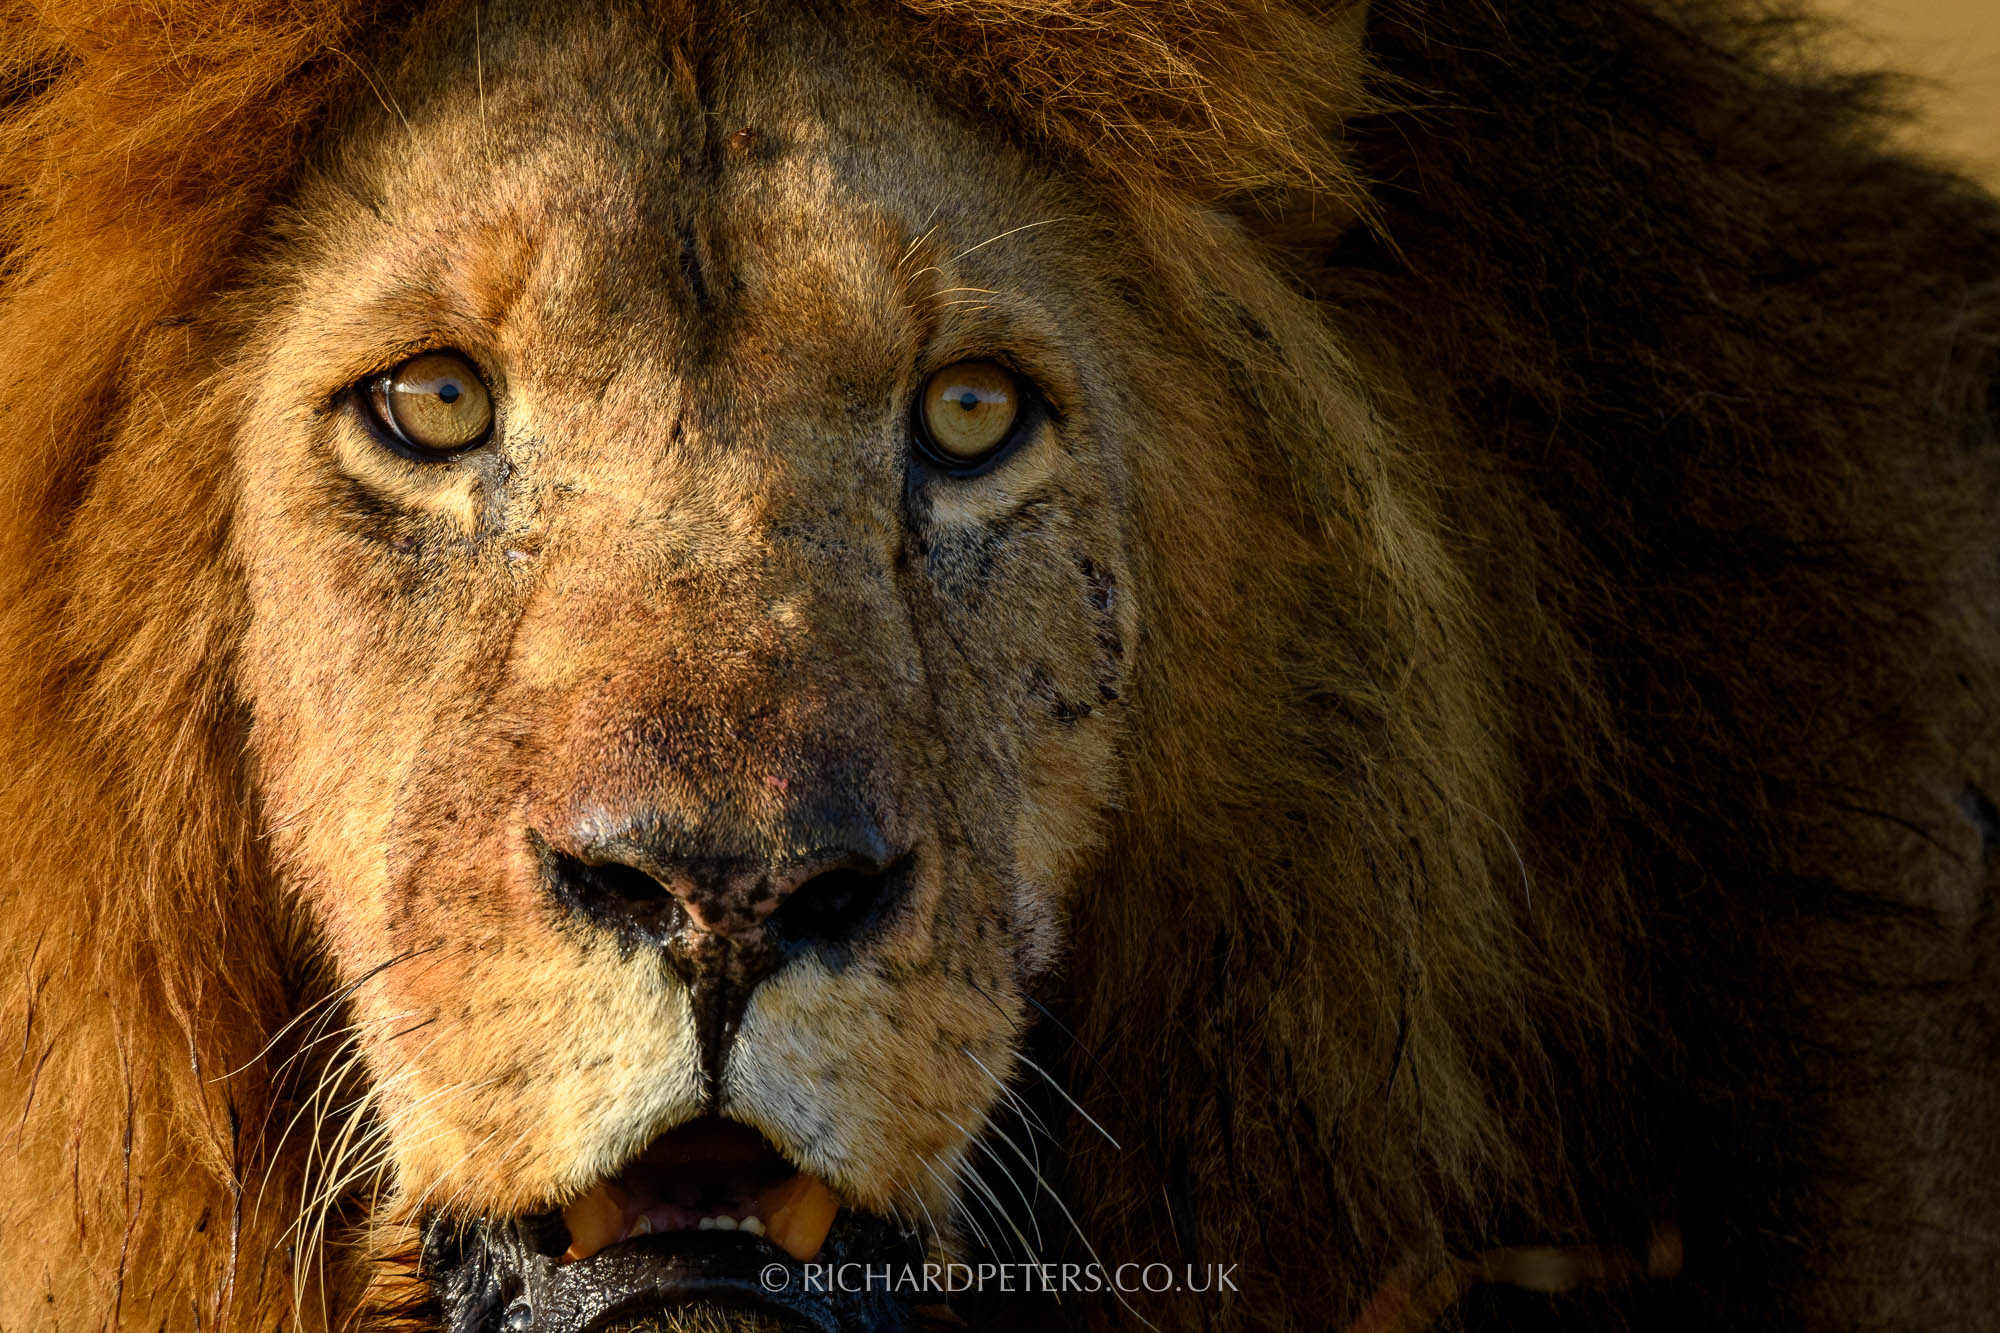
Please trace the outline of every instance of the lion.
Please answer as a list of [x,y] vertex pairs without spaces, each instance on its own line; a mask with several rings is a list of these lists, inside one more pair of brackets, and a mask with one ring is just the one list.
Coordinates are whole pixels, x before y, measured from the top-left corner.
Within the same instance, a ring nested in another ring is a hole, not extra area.
[[172,1330],[1013,1329],[1979,1328],[2000,1311],[2000,601],[2000,204],[1900,131],[1897,82],[1829,67],[1810,23],[1745,1],[1077,0],[718,5],[702,0],[435,0],[425,5],[107,2],[9,6],[5,34],[0,815],[7,832],[0,1327]]

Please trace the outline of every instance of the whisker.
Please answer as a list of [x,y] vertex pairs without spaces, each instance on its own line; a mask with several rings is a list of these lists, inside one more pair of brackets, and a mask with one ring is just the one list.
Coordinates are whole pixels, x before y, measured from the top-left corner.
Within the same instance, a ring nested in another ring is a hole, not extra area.
[[[388,1148],[377,1130],[365,1124],[365,1102],[373,1096],[371,1091],[349,1110],[339,1137],[325,1159],[318,1187],[307,1186],[310,1194],[288,1234],[298,1235],[298,1257],[294,1269],[294,1310],[303,1305],[305,1284],[316,1276],[320,1296],[322,1325],[329,1325],[323,1257],[328,1227],[334,1204],[353,1180],[358,1180],[365,1171],[383,1161]],[[359,1155],[361,1164],[351,1169],[348,1163]]]
[[943,1253],[947,1249],[945,1234],[934,1218],[920,1192],[913,1188],[907,1187],[911,1198],[922,1212],[931,1229],[932,1243],[922,1247],[927,1257],[933,1253]]
[[[1043,1174],[1037,1161],[1032,1161],[1006,1133],[996,1125],[989,1123],[987,1127],[990,1132],[1000,1138],[1030,1170],[1039,1191],[1049,1193],[1054,1193]],[[1037,1246],[1045,1244],[1041,1235],[1036,1210],[1016,1181],[1012,1173],[982,1137],[980,1146],[996,1164],[1023,1199],[1024,1207],[1028,1208],[1031,1224],[1035,1227]]]
[[1122,1152],[1122,1145],[1100,1124],[1071,1097],[1052,1076],[1024,1054],[1017,1053],[1017,1059],[1042,1077],[1056,1093],[1111,1145]]
[[[1045,1005],[1030,994],[1023,992],[1019,996],[1020,1000],[1033,1008],[1054,1028],[1070,1039],[1107,1081],[1114,1082],[1110,1072],[1094,1052],[1069,1026],[1065,1024]],[[1015,1022],[1015,1016],[982,986],[975,981],[972,985],[988,1003],[1010,1023]],[[1024,1055],[1017,1052],[1017,1058],[1041,1074],[1055,1086],[1053,1079]],[[1077,1104],[1057,1085],[1056,1089],[1074,1108]],[[1117,1147],[1123,1148],[1106,1132],[1105,1137]],[[1104,1133],[1100,1125],[1099,1132]]]
[[914,255],[920,246],[936,232],[935,219],[942,206],[941,201],[932,208],[926,219],[922,232],[913,238],[903,255],[899,259],[893,271],[899,273],[903,267]]
[[[966,1164],[962,1162],[953,1170],[953,1177],[961,1183],[960,1199],[970,1198],[978,1203],[1004,1233],[1013,1235],[1016,1252],[1029,1261],[1036,1261],[1033,1250],[1007,1210],[987,1184]],[[996,1258],[1004,1257],[1000,1251],[989,1244],[988,1249]]]
[[1002,232],[974,245],[954,256],[947,263],[956,262],[989,245],[1028,230],[1069,221],[1069,217],[1054,217],[1020,225]]
[[1111,1074],[1096,1054],[1069,1026],[1065,1024],[1044,1004],[1029,994],[1023,993],[1021,999],[1037,1011],[1046,1021],[1068,1038],[1076,1045],[1107,1080],[1111,1080]]
[[429,945],[399,954],[371,967],[353,981],[320,998],[302,1010],[274,1033],[264,1046],[242,1065],[233,1070],[210,1079],[210,1083],[222,1081],[242,1073],[268,1054],[290,1030],[318,1009],[345,1000],[366,983],[392,967],[437,950],[440,945]]
[[[1038,1185],[1061,1212],[1092,1262],[1103,1268],[1103,1262],[1072,1212],[1059,1193],[1038,1176]],[[1158,1333],[1157,1327],[1132,1305],[1125,1295],[1114,1286],[1113,1290],[1120,1304],[1144,1325]]]
[[1048,1126],[1020,1094],[999,1077],[966,1047],[961,1046],[960,1051],[983,1072],[1002,1094],[1007,1104],[1017,1112],[1031,1131],[1038,1130],[1054,1146],[1060,1146]]
[[[967,1134],[968,1139],[987,1155],[1021,1200],[1036,1234],[1035,1244],[1031,1247],[1009,1214],[1003,1208],[1002,1216],[1019,1241],[1026,1256],[1036,1262],[1040,1262],[1039,1250],[1043,1242],[1033,1204],[1006,1164],[985,1140],[983,1135],[977,1136]],[[983,1178],[974,1173],[971,1177],[997,1208],[999,1201]],[[1037,1184],[1045,1192],[1049,1188],[1037,1172]],[[947,1121],[964,1133],[968,1132],[947,1117]]]
[[406,131],[412,130],[410,124],[401,107],[376,82],[366,69],[352,55],[337,47],[333,51],[355,68],[385,108],[392,110],[403,124]]
[[966,1212],[958,1190],[940,1176],[929,1158],[919,1154],[919,1162],[939,1185],[949,1206],[958,1214],[959,1219],[973,1234],[983,1249],[992,1253],[999,1253],[975,1219]]

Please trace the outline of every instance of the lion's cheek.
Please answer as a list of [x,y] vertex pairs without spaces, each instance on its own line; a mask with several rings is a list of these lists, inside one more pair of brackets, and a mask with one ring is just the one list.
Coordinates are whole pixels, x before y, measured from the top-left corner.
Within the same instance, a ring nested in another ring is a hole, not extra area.
[[458,1211],[516,1213],[551,1206],[615,1169],[663,1126],[692,1116],[703,1093],[693,1018],[685,989],[668,981],[650,958],[620,958],[614,947],[592,941],[581,950],[558,938],[529,949],[451,949],[385,970],[366,1007],[370,1067],[379,1103],[379,1121],[404,1199]]
[[460,934],[464,922],[412,907],[400,886],[414,862],[434,853],[434,844],[455,841],[460,858],[469,858],[468,838],[479,839],[478,855],[486,867],[498,866],[507,849],[491,830],[421,830],[413,837],[404,807],[427,745],[443,745],[471,765],[480,763],[457,735],[439,735],[440,727],[424,710],[442,705],[436,691],[419,703],[395,681],[374,682],[334,650],[317,654],[331,666],[302,663],[316,654],[318,643],[257,633],[246,648],[244,691],[256,704],[248,746],[274,864],[290,892],[310,907],[348,981],[396,954],[439,944]]
[[1024,767],[1019,799],[1012,813],[1012,847],[1015,870],[1011,907],[1014,925],[1022,940],[1016,969],[1025,981],[1051,966],[1060,948],[1066,886],[1080,879],[1087,860],[1101,840],[1105,816],[1118,800],[1117,770],[1120,716],[1099,714],[1068,724],[1044,724],[1055,734]]

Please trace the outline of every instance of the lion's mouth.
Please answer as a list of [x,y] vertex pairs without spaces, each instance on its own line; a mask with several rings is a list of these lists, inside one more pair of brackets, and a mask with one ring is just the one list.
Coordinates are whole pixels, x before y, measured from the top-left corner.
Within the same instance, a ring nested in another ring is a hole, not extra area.
[[842,1266],[887,1266],[916,1259],[913,1243],[885,1220],[845,1209],[825,1182],[792,1166],[751,1128],[707,1117],[659,1137],[625,1167],[557,1212],[466,1225],[439,1218],[427,1225],[423,1264],[446,1328],[456,1333],[579,1333],[647,1326],[650,1317],[695,1304],[751,1309],[826,1333],[906,1328],[910,1313],[904,1299],[882,1286],[829,1280]]
[[795,1260],[810,1261],[819,1253],[841,1204],[831,1189],[817,1177],[796,1170],[749,1127],[709,1117],[662,1136],[617,1175],[600,1183],[561,1211],[571,1240],[559,1263],[585,1260],[617,1242],[645,1235],[694,1230],[740,1231],[764,1237]]

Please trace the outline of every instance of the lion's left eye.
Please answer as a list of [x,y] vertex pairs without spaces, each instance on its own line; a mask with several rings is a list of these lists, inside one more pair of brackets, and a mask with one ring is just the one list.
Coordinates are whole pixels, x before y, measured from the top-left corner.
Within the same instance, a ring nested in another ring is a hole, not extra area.
[[985,361],[963,361],[943,368],[929,377],[920,395],[916,414],[919,442],[930,459],[950,472],[974,469],[996,456],[1016,435],[1023,413],[1025,395],[1017,378],[999,365]]
[[493,426],[493,400],[483,379],[467,357],[453,349],[420,354],[368,382],[362,395],[364,407],[382,436],[408,455],[423,460],[436,460],[477,446],[486,440]]

